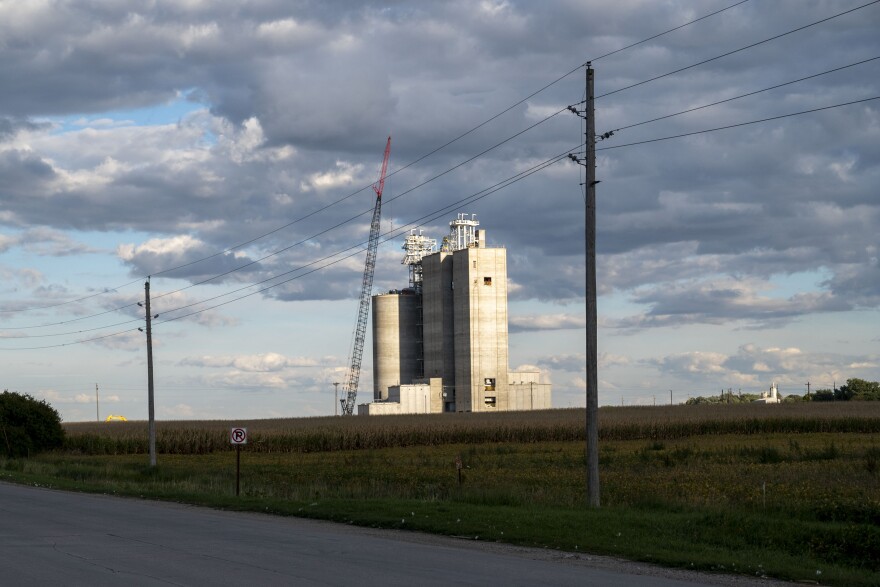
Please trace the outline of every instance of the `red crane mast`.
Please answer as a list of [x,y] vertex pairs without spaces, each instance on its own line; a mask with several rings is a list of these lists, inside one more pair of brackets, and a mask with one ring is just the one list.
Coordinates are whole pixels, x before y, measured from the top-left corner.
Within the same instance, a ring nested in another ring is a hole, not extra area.
[[376,194],[376,199],[372,218],[367,250],[367,256],[363,276],[357,321],[354,333],[350,357],[350,366],[348,374],[345,380],[344,397],[341,401],[343,415],[352,415],[354,410],[358,388],[370,303],[380,230],[381,203],[390,152],[391,140],[389,135],[386,145],[379,180],[372,187]]

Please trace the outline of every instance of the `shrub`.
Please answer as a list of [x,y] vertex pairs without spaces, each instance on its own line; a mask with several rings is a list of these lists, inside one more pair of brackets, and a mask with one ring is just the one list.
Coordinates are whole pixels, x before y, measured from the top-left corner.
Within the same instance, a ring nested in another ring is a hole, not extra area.
[[43,400],[37,400],[26,394],[4,391],[0,396],[0,453],[11,458],[25,456],[42,451],[60,447],[64,439],[64,433],[58,412]]

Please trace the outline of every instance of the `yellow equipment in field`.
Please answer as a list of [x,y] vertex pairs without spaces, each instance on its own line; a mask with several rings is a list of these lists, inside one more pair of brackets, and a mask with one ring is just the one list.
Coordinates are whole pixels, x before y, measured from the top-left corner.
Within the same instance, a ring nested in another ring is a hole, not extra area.
[[124,422],[128,420],[123,416],[119,415],[112,415],[112,414],[107,416],[107,417],[104,422]]

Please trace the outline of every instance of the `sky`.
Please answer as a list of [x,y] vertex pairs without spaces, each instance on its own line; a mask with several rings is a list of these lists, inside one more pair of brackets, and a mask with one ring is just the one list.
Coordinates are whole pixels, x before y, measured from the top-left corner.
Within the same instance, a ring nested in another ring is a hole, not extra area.
[[[374,195],[386,138],[392,136],[374,292],[408,285],[401,242],[412,227],[440,240],[457,213],[475,214],[491,245],[507,247],[509,279],[510,368],[540,369],[558,408],[585,406],[584,170],[564,155],[583,152],[583,121],[566,107],[584,108],[586,61],[595,69],[596,132],[615,132],[597,145],[597,259],[600,405],[664,404],[728,390],[757,393],[776,383],[782,396],[841,385],[849,378],[880,379],[880,3],[863,0],[617,0],[379,2],[150,0],[0,0],[0,387],[49,401],[67,421],[87,421],[113,414],[144,420],[147,414],[146,342],[143,327],[144,280],[150,275],[157,419],[241,419],[332,415],[337,409],[334,383],[345,380]],[[371,342],[368,335],[358,403],[372,399]]]

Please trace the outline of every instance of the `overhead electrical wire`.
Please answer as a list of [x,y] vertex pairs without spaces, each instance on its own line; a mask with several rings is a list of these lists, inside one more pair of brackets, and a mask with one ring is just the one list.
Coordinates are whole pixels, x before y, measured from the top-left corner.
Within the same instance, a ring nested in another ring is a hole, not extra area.
[[[396,239],[402,234],[412,229],[417,228],[446,214],[448,210],[464,203],[471,204],[487,197],[536,173],[554,164],[567,159],[570,149],[565,152],[544,161],[491,187],[471,195],[411,222],[384,233],[385,238],[379,242],[384,243]],[[331,262],[281,282],[231,300],[194,312],[160,321],[159,325],[187,317],[241,300],[308,275],[352,257],[360,254],[363,243],[356,246],[357,250]]]
[[[441,146],[398,169],[388,174],[388,178],[418,163],[479,129],[544,91],[583,68],[584,64],[576,67],[495,115],[467,131],[457,136]],[[634,47],[685,27],[745,3],[750,0],[741,0],[741,1],[711,13],[629,45],[594,58],[588,61],[596,61]]]
[[722,104],[768,91],[835,72],[880,59],[880,55],[843,66],[824,71],[819,73],[775,85],[722,100],[691,108],[685,110],[617,128],[612,131],[616,133],[623,130],[666,119],[707,108]]
[[[616,128],[612,131],[616,132],[711,107],[818,77],[870,62],[878,60],[880,55],[853,63],[761,89],[696,107]],[[267,259],[320,236],[334,229],[351,222],[369,212],[369,208],[362,212],[329,228],[253,261],[182,288],[154,296],[155,299],[174,294],[225,276]],[[6,327],[2,330],[22,330],[62,325],[87,319],[107,314],[136,305],[131,303],[98,313],[59,322],[38,325],[14,327]],[[562,109],[509,138],[469,160],[463,162],[446,172],[446,173],[469,162],[492,149],[497,147],[557,115],[566,109]],[[408,193],[442,176],[439,174],[389,200],[391,201]],[[100,327],[76,332],[82,332],[104,328]]]
[[873,97],[822,107],[786,114],[750,121],[718,127],[663,137],[610,146],[606,147],[596,148],[596,151],[603,151],[668,140],[707,133],[744,126],[801,115],[816,112],[877,100],[880,96]]
[[[821,76],[880,59],[880,56],[862,60],[857,62],[761,89],[693,108],[617,128],[613,132],[627,129],[732,101]],[[318,237],[353,221],[369,212],[369,208],[362,212],[328,228],[276,251],[225,272],[191,284],[182,288],[154,296],[154,300],[210,282],[263,261]],[[456,169],[468,163],[554,117],[566,109],[561,109],[530,126],[455,166],[416,185],[388,200],[390,201],[402,197]],[[19,330],[61,325],[111,313],[135,305],[131,303],[110,310],[74,319],[44,325],[5,328],[4,330]],[[63,333],[57,333],[45,335],[31,335],[30,338],[56,336],[89,332],[137,321],[131,320],[110,325]],[[607,147],[596,150],[612,149],[618,147]],[[651,141],[668,140],[667,137]],[[669,138],[677,138],[682,135],[677,135]],[[627,146],[641,143],[628,143]],[[718,130],[730,127],[720,127]]]
[[[186,314],[159,321],[156,326],[175,321],[235,302],[301,278],[361,253],[364,242],[350,247],[292,270],[230,292],[162,312],[167,314],[215,300],[276,279],[338,256],[343,253],[356,249],[355,251],[311,270],[258,290],[224,302]],[[409,230],[427,223],[445,213],[449,209],[464,203],[472,203],[484,198],[558,162],[566,159],[575,150],[566,150],[563,154],[557,155],[490,187],[470,195],[418,219],[385,233],[386,237],[381,242],[387,242]],[[595,150],[609,150],[707,133],[842,107],[880,99],[880,95],[858,100],[719,127],[642,141],[600,148]],[[133,328],[79,341],[34,347],[0,348],[5,351],[47,349],[74,345],[103,339],[133,331]]]
[[[478,201],[527,177],[567,157],[570,150],[564,152],[497,183],[442,207],[384,233],[382,243],[392,240],[407,231],[419,227],[440,217],[449,211],[463,204],[468,204]],[[322,266],[228,302],[189,314],[161,320],[158,324],[172,321],[247,297],[278,286],[338,263],[344,260],[360,254],[363,250],[365,243],[361,242],[296,268],[234,290],[193,303],[187,305],[164,311],[164,315],[228,296],[277,279],[313,266],[343,254],[348,253],[344,256]]]
[[[442,215],[447,209],[459,206],[462,202],[472,203],[512,184],[565,158],[570,151],[566,151],[566,155],[560,155],[547,160],[522,173],[502,181],[487,189],[476,193],[483,194],[476,197],[473,195],[464,198],[428,215],[424,216],[397,229],[385,233],[386,235],[394,232],[394,235],[384,239],[382,242],[387,242],[411,228],[420,226],[422,224],[413,225],[414,222],[419,222],[430,216]],[[859,100],[787,114],[710,129],[689,133],[645,141],[644,142],[654,142],[661,140],[666,140],[731,128],[764,122],[826,110],[874,100],[880,99],[880,95],[875,97]],[[355,248],[359,249],[353,253],[310,271],[306,273],[262,289],[257,292],[253,292],[241,297],[247,297],[278,286],[294,279],[297,279],[360,253],[363,242],[348,249],[344,250],[301,267],[292,271],[297,271]],[[610,147],[596,150],[602,150],[642,144],[643,142],[637,142],[630,144]],[[212,309],[243,298],[238,298],[194,313],[198,313],[208,309]],[[192,315],[191,313],[186,315],[165,320],[164,322],[168,322]],[[285,274],[281,274],[265,281],[269,281]],[[198,303],[202,303],[218,298],[211,298]],[[175,310],[167,311],[165,314],[178,310],[183,308],[179,308]],[[189,307],[197,304],[191,304]],[[247,287],[252,287],[254,284]]]
[[[880,59],[878,56],[794,80],[689,109],[617,128],[613,132],[627,129],[725,103],[821,76]],[[368,213],[371,210],[367,209],[360,213],[319,232],[281,249],[227,271],[193,283],[188,286],[154,296],[154,300],[186,290],[215,280],[263,261],[293,248],[347,224]],[[487,149],[447,170],[428,179],[389,199],[389,202],[404,196],[450,172],[474,160],[558,115],[567,109],[563,108]],[[135,302],[98,313],[59,322],[32,326],[8,327],[3,330],[20,330],[62,325],[103,315],[133,306]],[[112,325],[74,331],[66,334],[89,332],[127,323],[128,321]],[[49,335],[31,335],[31,337],[57,336],[62,334],[51,334]],[[669,140],[664,138],[655,140]],[[609,149],[617,147],[606,147]]]
[[743,0],[734,4],[718,10],[676,27],[634,43],[592,59],[588,62],[594,62],[604,58],[634,47],[649,41],[660,37],[710,17],[726,11],[745,3],[750,0]]
[[[272,252],[258,259],[253,260],[227,271],[174,290],[153,296],[153,300],[172,295],[215,280],[241,270],[287,251],[352,222],[358,218],[371,212],[371,207],[332,226],[302,239],[292,244]],[[409,188],[385,201],[389,203],[403,197],[469,163],[548,121],[566,110],[562,108],[525,128],[448,169],[429,178],[416,185]],[[89,315],[53,323],[5,328],[2,330],[22,330],[62,325],[103,315],[136,305],[136,303],[130,303],[112,309]],[[155,277],[165,272],[151,273],[151,277]],[[174,268],[177,269],[196,263],[194,262]]]
[[[208,256],[156,272],[150,276],[160,276],[231,252],[253,243],[311,217],[368,189],[371,185],[366,185],[355,191],[316,210],[272,230]],[[476,126],[450,140],[437,148],[388,174],[389,178],[418,163],[467,136],[556,84],[584,67],[584,65],[579,65],[566,73]],[[748,2],[749,0],[740,1],[705,15],[618,49],[588,60],[593,62],[632,48],[724,12]],[[10,310],[0,310],[0,315],[10,313],[20,313],[54,308],[79,302],[123,288],[143,280],[146,276],[124,284],[72,300],[55,304]],[[44,325],[25,327],[21,328],[33,328],[63,324],[116,311],[115,309],[90,316]]]
[[[815,74],[715,102],[656,118],[618,128],[614,132],[646,124],[732,101],[807,80],[879,59],[878,56]],[[345,225],[370,212],[369,208],[359,214],[288,246],[255,260],[225,272],[191,284],[185,287],[155,296],[154,299],[180,292],[225,276],[260,262],[318,237],[340,227]],[[446,170],[410,188],[387,200],[389,203],[408,194],[465,165],[551,119],[567,109],[562,108],[498,143]]]
[[[806,29],[878,3],[880,0],[872,0],[872,1],[862,5],[833,15],[788,31],[728,52],[698,62],[684,67],[625,86],[597,96],[593,99],[599,99],[673,75],[755,47],[783,37]],[[576,104],[579,105],[585,103],[585,100]]]
[[[227,271],[210,277],[181,288],[153,296],[154,300],[181,292],[231,274],[287,251],[352,222],[358,218],[370,212],[370,208],[334,225],[266,255]],[[407,195],[422,187],[467,164],[544,123],[567,109],[563,108],[525,128],[475,155],[440,173],[431,177],[385,201],[389,203]],[[132,303],[117,308],[94,314],[69,320],[48,324],[8,328],[4,330],[21,330],[60,325],[78,321],[102,315],[136,305]],[[159,275],[153,272],[152,277]]]
[[142,278],[137,279],[121,285],[110,288],[104,288],[104,290],[75,299],[57,303],[43,306],[11,310],[4,310],[0,309],[0,314],[16,313],[20,313],[38,310],[50,309],[79,302],[115,291],[136,283],[140,282]]
[[[348,254],[309,271],[261,289],[227,301],[183,315],[161,320],[154,323],[154,327],[194,315],[235,302],[290,282],[360,254],[363,250],[364,242],[352,246],[297,268],[229,292],[180,307],[162,311],[165,315],[221,298],[277,279],[285,275],[296,272],[348,252]],[[381,242],[392,240],[412,228],[416,228],[447,213],[449,209],[464,203],[471,203],[478,201],[567,158],[571,148],[556,156],[537,164],[532,167],[480,191],[445,206],[420,218],[385,233],[386,237]],[[63,343],[30,347],[0,348],[0,351],[33,350],[56,348],[81,344],[133,332],[134,328],[120,331],[100,336]]]

